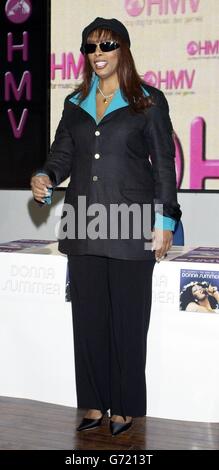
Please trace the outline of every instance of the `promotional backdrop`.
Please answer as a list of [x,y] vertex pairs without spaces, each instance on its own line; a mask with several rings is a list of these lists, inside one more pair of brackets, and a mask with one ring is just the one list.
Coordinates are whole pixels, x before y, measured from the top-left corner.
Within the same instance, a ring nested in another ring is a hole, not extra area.
[[124,23],[130,33],[132,53],[139,73],[145,81],[163,91],[169,103],[171,117],[176,135],[176,163],[178,188],[190,190],[219,190],[219,144],[218,121],[219,97],[217,88],[219,56],[219,39],[218,34],[219,0],[79,0],[52,0],[51,7],[51,142],[54,137],[56,127],[61,117],[64,99],[82,79],[83,56],[80,52],[81,34],[83,28],[98,16],[109,18],[115,17]]

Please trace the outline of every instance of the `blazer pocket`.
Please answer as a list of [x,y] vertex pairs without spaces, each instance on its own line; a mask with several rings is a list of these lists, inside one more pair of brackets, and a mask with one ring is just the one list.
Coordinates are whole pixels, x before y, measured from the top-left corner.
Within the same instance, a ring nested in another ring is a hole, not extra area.
[[144,189],[128,188],[123,188],[122,190],[121,188],[121,193],[126,200],[134,203],[134,202],[138,203],[137,202],[145,203],[154,201],[153,200],[153,190]]

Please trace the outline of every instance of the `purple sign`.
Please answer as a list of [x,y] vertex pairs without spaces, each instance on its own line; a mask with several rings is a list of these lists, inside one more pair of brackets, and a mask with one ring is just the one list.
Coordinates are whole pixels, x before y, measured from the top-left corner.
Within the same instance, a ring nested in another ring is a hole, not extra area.
[[1,157],[0,188],[29,188],[31,175],[35,169],[41,167],[48,153],[48,131],[47,127],[48,117],[48,80],[49,56],[48,27],[50,19],[50,0],[10,0],[0,1],[1,35],[1,72],[0,103],[0,127]]

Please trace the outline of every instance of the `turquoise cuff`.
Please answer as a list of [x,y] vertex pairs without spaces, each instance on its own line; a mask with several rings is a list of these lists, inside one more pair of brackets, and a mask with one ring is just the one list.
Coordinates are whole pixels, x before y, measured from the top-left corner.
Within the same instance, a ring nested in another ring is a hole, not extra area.
[[160,229],[165,230],[169,230],[173,231],[175,230],[176,222],[175,220],[169,217],[161,215],[160,213],[156,212],[155,217],[155,222],[154,227]]
[[42,171],[38,172],[34,175],[37,176],[47,176],[49,175],[45,172],[40,172]]

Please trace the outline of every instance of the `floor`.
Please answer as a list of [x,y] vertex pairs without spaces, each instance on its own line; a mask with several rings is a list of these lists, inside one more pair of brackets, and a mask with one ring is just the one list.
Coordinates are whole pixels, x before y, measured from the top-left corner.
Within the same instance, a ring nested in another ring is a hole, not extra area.
[[145,449],[156,450],[219,450],[219,423],[202,423],[143,417],[135,418],[132,426],[129,430],[118,436],[111,436],[109,428],[109,418],[105,416],[100,428],[87,431],[77,432],[76,428],[85,413],[85,410],[21,399],[2,397],[0,401],[0,450],[64,450],[68,449],[81,450],[141,450]]

